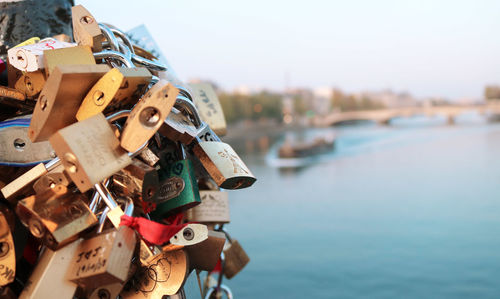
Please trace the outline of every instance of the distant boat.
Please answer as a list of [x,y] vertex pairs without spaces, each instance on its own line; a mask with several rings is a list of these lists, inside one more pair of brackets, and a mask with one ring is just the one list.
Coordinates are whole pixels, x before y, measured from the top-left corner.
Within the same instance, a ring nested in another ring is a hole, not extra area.
[[335,137],[317,137],[312,142],[291,144],[291,142],[285,142],[280,148],[278,152],[279,158],[301,158],[313,156],[325,153],[334,149]]

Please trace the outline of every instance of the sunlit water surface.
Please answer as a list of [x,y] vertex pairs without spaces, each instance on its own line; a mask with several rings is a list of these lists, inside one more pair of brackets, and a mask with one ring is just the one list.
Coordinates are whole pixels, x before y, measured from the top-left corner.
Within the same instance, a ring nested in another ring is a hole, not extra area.
[[[394,121],[390,127],[360,126],[307,131],[306,136],[333,131],[337,134],[336,150],[293,170],[283,170],[276,167],[275,147],[266,156],[248,155],[243,157],[259,181],[252,188],[230,192],[231,216],[233,221],[227,227],[234,237],[239,240],[251,258],[251,263],[233,279],[224,281],[233,291],[235,298],[500,298],[500,125],[488,125],[477,117],[469,117],[458,121],[456,126],[446,126],[444,120],[418,118]],[[200,298],[195,276],[191,275],[185,289],[189,298]]]

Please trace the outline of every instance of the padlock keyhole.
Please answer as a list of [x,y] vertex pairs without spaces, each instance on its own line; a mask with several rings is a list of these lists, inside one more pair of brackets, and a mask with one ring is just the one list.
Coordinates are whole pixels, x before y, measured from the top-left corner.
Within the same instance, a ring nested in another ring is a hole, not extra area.
[[10,249],[10,247],[8,243],[6,242],[1,242],[0,245],[0,257],[3,257],[7,255]]
[[23,139],[19,138],[18,138],[16,139],[15,139],[13,144],[14,144],[15,149],[21,152],[24,151],[26,144],[26,143]]

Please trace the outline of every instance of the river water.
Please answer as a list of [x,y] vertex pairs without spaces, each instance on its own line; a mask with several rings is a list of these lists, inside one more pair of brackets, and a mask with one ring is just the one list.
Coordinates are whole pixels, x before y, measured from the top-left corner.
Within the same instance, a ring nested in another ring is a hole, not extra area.
[[[264,155],[245,155],[244,159],[258,179],[254,186],[246,190],[229,191],[232,223],[227,226],[233,237],[239,240],[251,258],[251,262],[233,279],[224,281],[232,290],[235,298],[500,298],[500,125],[486,123],[481,117],[472,115],[458,120],[456,126],[447,126],[444,119],[413,118],[397,120],[387,127],[365,125],[307,131],[302,133],[309,136],[332,131],[337,135],[336,148],[331,153],[292,170],[285,171],[276,167],[276,146]],[[191,275],[186,287],[188,298],[199,298],[195,275]]]

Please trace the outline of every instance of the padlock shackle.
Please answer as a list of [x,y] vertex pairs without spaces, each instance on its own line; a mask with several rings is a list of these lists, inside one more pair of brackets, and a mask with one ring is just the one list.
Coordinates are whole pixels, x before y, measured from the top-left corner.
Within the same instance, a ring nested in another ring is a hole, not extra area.
[[122,118],[125,118],[129,116],[131,112],[131,110],[122,110],[117,112],[116,112],[106,117],[106,118],[108,121],[110,123]]
[[203,125],[204,124],[201,119],[197,109],[193,103],[192,101],[191,101],[187,98],[181,95],[178,95],[175,102],[174,107],[181,110],[186,112],[192,117],[194,126],[198,129],[200,129]]
[[151,70],[158,71],[167,71],[167,67],[164,65],[158,62],[156,62],[138,55],[137,54],[133,54],[132,57],[132,61],[136,63],[146,67]]
[[126,199],[126,203],[124,211],[124,214],[128,216],[133,216],[134,208],[134,203],[132,199],[133,198],[127,197]]
[[[108,41],[108,34],[112,35],[111,41],[109,44],[112,50],[119,51],[123,53],[128,59],[137,64],[144,66],[150,70],[159,71],[167,71],[168,69],[166,66],[160,63],[143,57],[136,54],[131,41],[125,33],[116,27],[112,25],[105,23],[99,23],[101,30]],[[121,43],[118,41],[117,37],[121,39],[123,42],[124,47],[121,47]]]
[[224,233],[226,237],[230,244],[232,244],[233,240],[232,238],[226,230],[221,226],[219,229],[219,231]]
[[99,225],[96,232],[99,233],[101,233],[103,231],[104,225],[106,221],[108,212],[111,210],[107,205],[101,214],[99,218]]
[[106,186],[102,183],[98,183],[94,185],[94,187],[99,194],[102,199],[105,203],[106,205],[112,209],[118,207],[118,204],[109,191]]
[[49,172],[56,168],[57,167],[61,164],[60,158],[58,157],[57,157],[52,160],[48,162],[45,165],[46,170],[47,168],[47,172]]
[[135,67],[135,66],[131,60],[124,54],[120,52],[112,50],[104,50],[100,52],[93,53],[94,58],[97,59],[114,59],[118,60],[123,63],[126,67],[131,68]]
[[210,299],[212,295],[215,291],[217,293],[221,291],[222,291],[226,293],[228,299],[233,299],[233,295],[231,290],[225,285],[220,285],[219,289],[215,286],[210,287],[207,291],[205,296],[204,299]]
[[113,33],[110,28],[106,25],[102,23],[98,23],[99,27],[100,28],[102,33],[106,39],[109,43],[110,48],[115,51],[119,51],[119,47],[118,40]]
[[128,49],[130,50],[131,55],[134,55],[135,53],[135,49],[134,51],[133,45],[131,41],[123,31],[112,25],[107,23],[100,23],[103,25],[107,27],[114,35],[116,37],[120,38]]
[[[89,205],[90,210],[95,214],[100,203],[100,195],[96,190],[93,195],[92,199]],[[107,178],[103,181],[105,187],[108,187],[110,182],[109,178]]]

